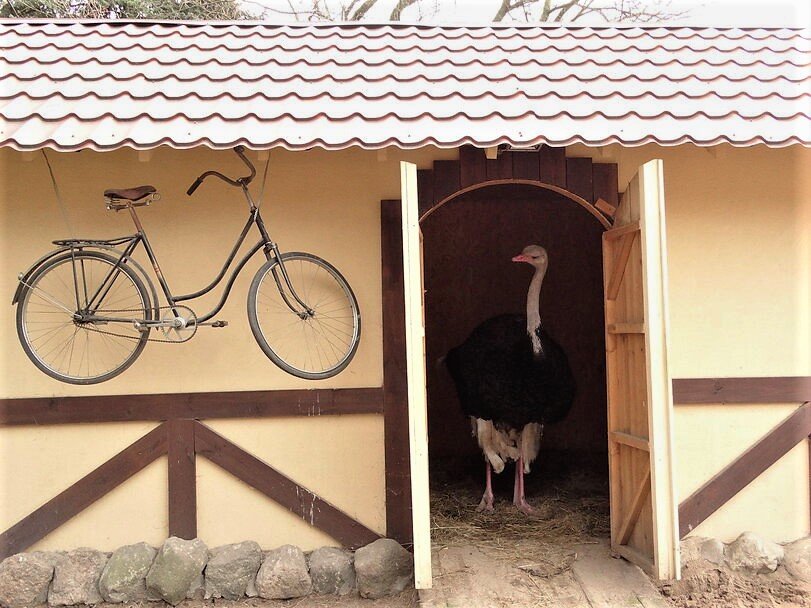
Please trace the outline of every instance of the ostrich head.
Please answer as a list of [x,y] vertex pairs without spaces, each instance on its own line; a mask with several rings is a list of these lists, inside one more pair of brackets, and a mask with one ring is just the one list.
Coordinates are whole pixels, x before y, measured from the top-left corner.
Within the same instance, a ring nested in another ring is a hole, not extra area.
[[512,262],[525,262],[535,267],[536,272],[545,272],[548,265],[548,256],[546,250],[542,247],[538,245],[529,245],[524,248],[522,253],[512,258]]

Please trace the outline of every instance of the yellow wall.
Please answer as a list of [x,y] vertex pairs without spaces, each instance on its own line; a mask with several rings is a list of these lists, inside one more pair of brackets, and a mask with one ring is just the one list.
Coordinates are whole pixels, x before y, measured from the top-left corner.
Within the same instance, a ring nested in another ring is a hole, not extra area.
[[[740,149],[725,145],[711,148],[645,146],[626,150],[614,145],[598,151],[579,147],[568,148],[568,155],[592,156],[596,162],[619,162],[621,190],[639,165],[655,157],[664,159],[671,333],[670,361],[674,378],[770,376],[811,376],[811,174],[811,150],[798,147],[774,150],[762,146]],[[674,422],[676,486],[680,502],[788,416],[799,404],[754,405],[676,406]],[[776,541],[792,540],[809,533],[809,473],[808,442],[801,443],[702,524],[692,534],[732,540],[745,529],[757,531]]]
[[[674,377],[811,375],[811,179],[808,175],[811,151],[801,149],[658,147],[588,149],[573,145],[568,154],[619,163],[622,189],[639,165],[650,158],[662,158],[665,166],[672,340],[671,364]],[[17,273],[49,248],[52,238],[70,236],[58,210],[41,155],[0,150],[0,296],[8,304],[0,306],[0,397],[248,390],[315,386],[276,370],[256,346],[245,318],[246,291],[256,263],[246,269],[220,318],[231,321],[227,330],[203,329],[191,343],[175,346],[150,344],[136,364],[116,380],[92,387],[73,387],[50,380],[30,365],[17,342],[11,301]],[[360,301],[364,324],[361,348],[347,371],[318,387],[379,386],[382,380],[379,199],[399,197],[399,159],[427,167],[433,158],[456,158],[455,151],[425,150],[411,153],[359,151],[290,153],[274,149],[264,211],[272,233],[284,249],[308,250],[329,259],[347,276]],[[170,281],[178,292],[189,291],[208,281],[244,221],[244,205],[223,184],[206,183],[191,200],[183,192],[199,172],[213,167],[232,174],[241,170],[237,159],[226,152],[157,150],[146,156],[129,150],[101,153],[50,154],[76,235],[108,237],[131,232],[128,217],[103,210],[102,189],[152,183],[163,193],[163,200],[140,213]],[[215,429],[380,532],[384,531],[383,425],[379,415],[298,419],[219,421],[210,423]],[[0,429],[0,529],[4,529],[153,427],[149,423]],[[677,407],[675,419],[677,489],[681,500],[786,416],[793,405],[755,406]],[[267,547],[293,541],[307,549],[330,541],[201,458],[198,465],[200,536],[212,545],[252,537]],[[37,545],[43,549],[91,545],[104,549],[140,540],[156,543],[166,535],[166,460],[160,460]],[[803,443],[696,531],[728,539],[746,528],[759,530],[780,541],[808,534],[808,448]]]
[[[348,368],[332,380],[315,383],[294,378],[278,370],[257,347],[245,317],[247,289],[259,258],[245,269],[219,318],[231,321],[228,329],[202,329],[190,343],[179,345],[149,344],[138,361],[119,377],[96,386],[76,387],[53,381],[31,365],[17,342],[12,301],[17,274],[51,248],[50,240],[72,235],[59,210],[41,153],[23,154],[0,149],[0,303],[0,381],[0,397],[55,396],[381,386],[382,380],[381,282],[379,200],[399,197],[399,159],[413,160],[427,167],[433,158],[453,158],[455,151],[425,150],[411,153],[347,151],[338,153],[273,151],[262,215],[283,250],[306,250],[328,259],[344,273],[358,297],[363,317],[363,335],[358,353]],[[105,238],[134,232],[128,216],[105,211],[102,190],[148,183],[158,187],[164,199],[138,211],[175,293],[192,292],[212,279],[248,215],[239,192],[211,179],[190,199],[184,191],[202,170],[217,169],[231,175],[243,173],[243,166],[233,154],[202,149],[191,151],[158,150],[146,155],[129,150],[101,154],[89,151],[70,154],[48,153],[76,236]],[[210,421],[209,426],[378,532],[385,533],[383,420],[379,415],[259,420]],[[0,531],[7,528],[148,431],[155,424],[133,423],[0,428]],[[204,459],[198,458],[199,536],[211,545],[254,538],[267,548],[290,542],[308,549],[335,542]],[[88,545],[109,550],[125,543],[145,540],[157,545],[167,535],[166,458],[162,458],[37,544],[35,548],[69,548]],[[260,171],[253,191],[258,193],[265,162],[250,154]],[[196,311],[205,313],[219,297],[206,297]]]

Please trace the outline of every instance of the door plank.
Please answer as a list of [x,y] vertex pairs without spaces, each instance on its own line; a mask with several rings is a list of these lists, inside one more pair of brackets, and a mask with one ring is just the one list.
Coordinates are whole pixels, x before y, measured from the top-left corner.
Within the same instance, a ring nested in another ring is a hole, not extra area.
[[626,269],[637,232],[631,232],[624,235],[620,243],[620,250],[614,261],[607,290],[607,298],[610,300],[616,300],[619,293],[619,288],[625,273]]
[[650,493],[650,478],[651,480],[650,468],[640,483],[631,502],[631,505],[620,528],[617,540],[618,545],[624,545],[627,543],[633,528]]
[[649,443],[647,438],[618,431],[610,431],[610,439],[615,442],[623,445],[635,448],[642,451],[649,452],[650,448]]
[[417,200],[416,166],[410,163],[401,162],[402,224],[403,275],[404,279],[406,346],[406,363],[408,386],[408,421],[410,446],[413,546],[414,550],[415,585],[418,590],[432,587],[432,576],[430,526],[430,507],[425,352],[424,303],[421,236]]
[[608,325],[607,329],[610,334],[618,335],[623,334],[645,334],[645,327],[644,323],[613,323]]

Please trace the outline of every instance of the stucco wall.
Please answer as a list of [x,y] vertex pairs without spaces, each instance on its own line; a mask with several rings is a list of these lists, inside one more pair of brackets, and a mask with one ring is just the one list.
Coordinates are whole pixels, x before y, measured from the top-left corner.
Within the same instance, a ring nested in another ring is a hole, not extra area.
[[[588,149],[573,145],[568,153],[619,164],[621,189],[644,160],[663,157],[666,180],[673,376],[678,377],[811,375],[811,179],[803,169],[811,164],[811,152],[799,149],[657,147]],[[0,397],[246,390],[314,386],[276,370],[256,346],[245,318],[245,295],[256,262],[246,269],[220,318],[232,322],[226,330],[204,329],[188,345],[149,345],[137,363],[119,378],[95,387],[75,388],[52,381],[30,365],[17,342],[11,301],[17,273],[50,248],[50,239],[69,236],[58,209],[41,155],[0,150],[0,296],[7,304],[0,306]],[[405,158],[427,168],[433,158],[456,158],[455,151],[424,150],[417,153],[347,151],[292,153],[273,150],[264,215],[281,247],[311,251],[335,263],[350,281],[360,301],[364,323],[362,347],[346,372],[318,387],[379,386],[382,381],[380,283],[379,199],[400,197],[398,160]],[[161,190],[164,200],[140,213],[169,279],[178,292],[190,291],[210,280],[244,220],[245,208],[232,191],[217,182],[208,183],[190,200],[183,192],[199,172],[210,168],[239,173],[240,163],[227,152],[158,150],[146,156],[134,152],[50,154],[76,235],[106,237],[132,232],[127,216],[105,212],[101,190],[150,182]],[[211,426],[378,531],[384,531],[383,424],[379,415],[336,418],[220,421]],[[0,428],[0,529],[4,529],[150,429],[149,423]],[[677,407],[675,419],[677,489],[681,500],[781,420],[796,404],[781,406]],[[41,549],[92,545],[104,549],[139,540],[157,542],[166,535],[166,459],[158,461],[38,544]],[[267,547],[291,541],[308,548],[330,541],[201,458],[198,467],[200,536],[212,544],[252,537]],[[780,541],[808,534],[808,447],[803,443],[699,528],[697,533],[729,539],[743,529],[757,529]]]
[[[203,328],[191,342],[180,345],[149,344],[134,366],[110,382],[80,388],[56,382],[38,371],[25,356],[17,341],[11,299],[16,287],[16,275],[52,247],[50,240],[72,235],[60,213],[41,153],[22,154],[5,149],[0,151],[0,269],[0,397],[91,395],[381,386],[382,378],[380,199],[399,198],[399,159],[411,159],[427,167],[433,158],[450,158],[456,152],[429,150],[405,154],[366,153],[361,151],[289,153],[273,150],[262,214],[272,235],[284,250],[306,250],[328,259],[344,273],[358,297],[363,317],[363,337],[358,353],[346,371],[327,382],[307,382],[282,373],[260,352],[246,320],[246,293],[259,258],[244,269],[224,310],[216,317],[231,322],[226,329]],[[129,216],[105,211],[102,190],[151,183],[162,193],[162,201],[138,211],[174,292],[192,292],[213,278],[247,217],[247,207],[236,191],[213,179],[189,199],[184,191],[203,170],[216,169],[231,175],[245,172],[235,154],[200,149],[189,151],[159,149],[148,155],[126,150],[103,154],[87,151],[70,154],[48,153],[76,236],[105,238],[134,232]],[[208,422],[212,428],[380,533],[385,532],[383,423],[381,415]],[[111,424],[0,428],[0,530],[4,530],[154,427],[145,423]],[[335,542],[204,459],[198,458],[199,536],[212,545],[251,538],[268,547],[292,541],[306,549]],[[167,534],[166,459],[162,458],[37,544],[36,548],[68,548],[91,545],[105,550],[140,539],[158,544]],[[193,308],[201,313],[211,308],[218,298],[217,290]],[[260,171],[253,191],[258,193],[265,162],[250,154]]]
[[[631,149],[609,146],[600,153],[580,147],[569,148],[568,155],[593,156],[595,161],[618,161],[621,190],[641,163],[656,157],[664,160],[669,274],[672,374],[677,378],[811,375],[811,175],[811,150],[795,147],[773,150],[762,147],[739,149],[724,145],[707,150],[684,146],[665,149],[650,145]],[[676,406],[674,435],[677,495],[683,500],[784,419],[800,404]],[[702,524],[692,534],[732,540],[743,530],[755,530],[779,542],[809,534],[809,471],[808,442],[801,443]]]

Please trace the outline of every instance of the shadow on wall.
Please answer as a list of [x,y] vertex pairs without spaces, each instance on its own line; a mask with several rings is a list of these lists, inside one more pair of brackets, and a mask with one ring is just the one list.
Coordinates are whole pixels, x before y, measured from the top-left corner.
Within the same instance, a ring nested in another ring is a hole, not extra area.
[[429,443],[433,463],[463,461],[469,457],[482,458],[475,441],[471,436],[469,420],[462,414],[450,375],[438,360],[467,337],[472,329],[487,318],[504,313],[525,313],[526,295],[531,273],[530,267],[510,262],[528,244],[542,244],[549,252],[550,263],[541,294],[541,322],[566,351],[577,383],[577,397],[567,420],[546,429],[542,449],[606,452],[605,354],[601,241],[602,227],[594,217],[574,202],[554,192],[525,185],[498,185],[470,192],[440,208],[423,223],[424,247]]

